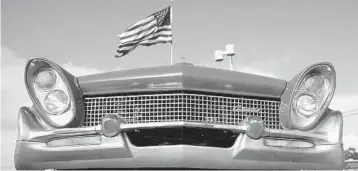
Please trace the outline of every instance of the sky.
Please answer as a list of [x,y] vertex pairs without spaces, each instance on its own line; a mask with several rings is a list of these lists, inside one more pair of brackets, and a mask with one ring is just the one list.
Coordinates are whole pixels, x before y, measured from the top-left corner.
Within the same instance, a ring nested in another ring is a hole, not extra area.
[[[337,88],[330,107],[343,112],[358,108],[358,45],[358,1],[354,0],[289,0],[175,0],[173,8],[173,34],[174,62],[181,62],[181,57],[185,57],[185,61],[200,66],[225,69],[229,69],[228,58],[220,63],[214,62],[214,50],[224,50],[226,44],[234,44],[236,53],[234,64],[236,71],[245,72],[289,80],[306,67],[317,62],[330,61],[337,70]],[[119,59],[113,58],[119,42],[116,36],[141,19],[169,5],[169,0],[78,0],[74,1],[66,0],[1,0],[1,122],[2,134],[1,155],[2,169],[12,168],[14,144],[16,139],[16,117],[19,107],[26,105],[30,107],[31,103],[25,88],[23,77],[26,60],[32,56],[46,57],[59,64],[74,75],[78,76],[110,71],[166,65],[170,65],[170,44],[162,44],[149,47],[139,47],[125,57]],[[344,148],[353,147],[358,148],[358,116],[344,117]]]

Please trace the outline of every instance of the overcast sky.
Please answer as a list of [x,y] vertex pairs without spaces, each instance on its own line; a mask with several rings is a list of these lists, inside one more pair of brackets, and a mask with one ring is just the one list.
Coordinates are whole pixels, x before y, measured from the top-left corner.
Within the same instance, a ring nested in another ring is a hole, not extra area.
[[[239,71],[280,78],[288,80],[295,76],[299,71],[316,62],[325,61],[331,61],[337,70],[337,89],[331,107],[343,111],[347,111],[358,108],[358,0],[317,0],[313,1],[307,0],[219,0],[176,0],[174,6],[173,32],[174,36],[174,56],[176,62],[181,62],[181,56],[186,56],[186,61],[197,65],[225,69],[229,68],[228,59],[221,63],[214,63],[214,50],[224,49],[226,44],[230,43],[235,44],[236,55],[235,68]],[[68,0],[2,0],[1,13],[1,107],[2,146],[1,160],[5,168],[12,166],[14,143],[16,136],[16,117],[19,106],[31,104],[24,86],[23,77],[24,65],[29,56],[37,56],[46,57],[56,62],[77,76],[82,75],[119,69],[127,69],[166,65],[170,65],[170,44],[164,44],[148,47],[139,47],[128,55],[120,59],[115,59],[114,55],[119,42],[116,36],[139,20],[169,5],[169,0],[78,0],[74,1]],[[358,148],[358,115],[344,118],[344,148],[350,146]]]

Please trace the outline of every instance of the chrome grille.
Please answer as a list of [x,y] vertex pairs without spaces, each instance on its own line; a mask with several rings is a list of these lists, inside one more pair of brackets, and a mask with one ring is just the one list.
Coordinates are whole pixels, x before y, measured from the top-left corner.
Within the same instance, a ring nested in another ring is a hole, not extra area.
[[[188,93],[176,93],[172,94],[161,94],[139,95],[110,96],[100,97],[85,97],[85,118],[83,126],[94,126],[100,124],[103,117],[107,114],[119,114],[128,124],[133,123],[173,122],[179,121],[218,124],[235,125],[242,121],[248,116],[255,115],[261,117],[264,121],[266,127],[276,129],[282,129],[279,120],[279,108],[280,102],[272,100],[263,100],[240,97],[229,97],[210,95],[204,95]],[[234,111],[233,109],[239,106],[246,111]],[[254,111],[249,109],[261,109]]]

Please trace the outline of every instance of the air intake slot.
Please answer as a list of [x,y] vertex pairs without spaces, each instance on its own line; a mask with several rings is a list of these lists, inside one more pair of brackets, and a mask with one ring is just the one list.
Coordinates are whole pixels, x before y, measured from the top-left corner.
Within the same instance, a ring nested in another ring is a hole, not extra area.
[[205,129],[199,128],[187,128],[158,128],[152,129],[134,130],[127,133],[129,139],[133,145],[142,147],[145,146],[154,146],[177,145],[187,145],[202,146],[217,147],[226,148],[231,147],[234,143],[238,135],[226,130]]

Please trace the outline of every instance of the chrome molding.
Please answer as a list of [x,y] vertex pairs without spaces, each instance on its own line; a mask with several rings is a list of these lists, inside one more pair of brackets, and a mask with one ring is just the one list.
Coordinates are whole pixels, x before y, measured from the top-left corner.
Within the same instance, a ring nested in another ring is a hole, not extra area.
[[[328,107],[333,96],[335,90],[336,78],[336,72],[333,66],[330,62],[321,62],[312,65],[308,67],[303,70],[292,79],[286,83],[287,85],[281,97],[281,101],[280,110],[279,114],[281,123],[283,128],[288,129],[298,129],[304,131],[309,131],[319,124],[331,110]],[[324,106],[311,117],[312,118],[303,117],[299,114],[294,113],[291,107],[292,107],[294,97],[301,93],[300,92],[304,91],[299,87],[306,76],[310,73],[316,68],[322,66],[329,67],[332,73],[334,78],[333,89],[326,101]],[[307,124],[305,123],[310,123],[305,126],[301,126]]]

